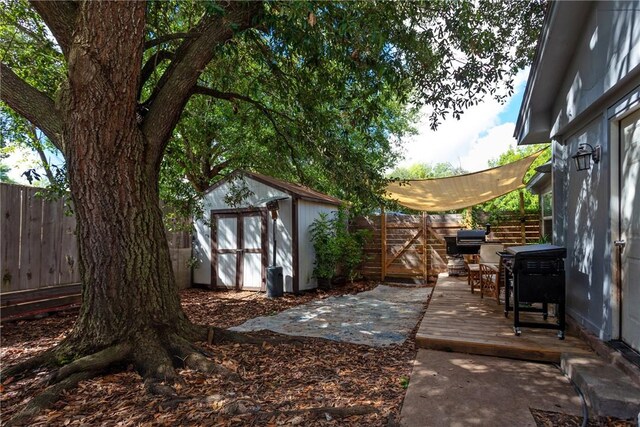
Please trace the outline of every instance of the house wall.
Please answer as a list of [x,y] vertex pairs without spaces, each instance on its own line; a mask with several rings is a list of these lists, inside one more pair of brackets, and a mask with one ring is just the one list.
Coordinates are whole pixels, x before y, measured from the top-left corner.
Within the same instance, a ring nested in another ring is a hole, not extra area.
[[640,63],[640,4],[636,1],[604,1],[596,4],[583,27],[584,31],[573,52],[573,58],[566,72],[553,109],[551,135],[565,133],[564,128],[572,123],[590,108],[599,108],[605,100],[603,97],[633,79],[633,75],[637,74]]
[[[614,310],[613,249],[611,232],[613,199],[611,193],[612,172],[617,174],[617,166],[611,155],[611,123],[607,111],[640,84],[640,5],[636,2],[600,2],[593,8],[566,73],[551,113],[553,148],[554,230],[554,243],[567,247],[567,312],[581,324],[605,340],[614,338],[617,319]],[[577,172],[571,158],[580,143],[602,146],[602,159],[588,171]]]
[[554,173],[554,195],[563,195],[554,199],[554,212],[560,212],[565,215],[556,215],[554,227],[554,242],[567,248],[567,258],[565,264],[567,275],[567,312],[582,325],[606,339],[610,339],[612,327],[611,304],[612,269],[609,197],[610,199],[608,159],[606,155],[588,171],[576,172],[571,155],[576,152],[580,143],[606,143],[606,122],[599,116],[557,144],[554,154],[556,158]]
[[315,219],[319,217],[321,213],[332,215],[337,211],[337,207],[332,205],[326,205],[300,200],[298,203],[298,229],[299,237],[298,252],[299,256],[298,260],[300,276],[299,289],[304,290],[312,289],[317,287],[316,279],[312,277],[315,257],[315,253],[311,239],[309,228]]
[[[292,199],[288,194],[247,177],[244,179],[249,189],[253,194],[249,195],[239,207],[247,207],[256,206],[261,199],[278,196],[290,198],[279,202],[280,209],[277,224],[277,264],[283,267],[286,291],[292,292],[293,271],[292,248]],[[210,214],[212,210],[227,209],[233,208],[225,201],[225,197],[231,191],[232,182],[225,182],[206,194],[203,199],[203,217],[195,220],[195,236],[193,244],[193,256],[198,261],[193,270],[193,284],[206,285],[211,285],[211,243]],[[268,253],[268,262],[271,266],[273,254],[273,235],[272,231],[273,223],[269,216],[268,227],[269,244]]]

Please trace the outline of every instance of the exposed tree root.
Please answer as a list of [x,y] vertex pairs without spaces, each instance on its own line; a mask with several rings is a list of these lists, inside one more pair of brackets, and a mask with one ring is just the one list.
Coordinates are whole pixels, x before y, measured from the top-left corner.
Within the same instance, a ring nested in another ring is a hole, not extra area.
[[[192,340],[212,342],[216,344],[233,343],[258,345],[269,344],[304,344],[304,338],[258,333],[247,333],[230,331],[223,329],[191,325],[191,328],[179,328],[181,333],[158,330],[146,331],[146,335],[101,350],[87,356],[87,342],[65,340],[55,347],[14,366],[3,370],[2,375],[4,379],[20,378],[40,368],[56,367],[65,362],[70,362],[52,372],[47,379],[47,386],[44,391],[29,402],[25,408],[8,421],[6,425],[18,425],[27,423],[31,418],[57,401],[61,393],[76,386],[79,381],[91,378],[116,366],[133,363],[144,380],[145,389],[148,393],[167,397],[168,406],[175,406],[191,397],[178,396],[174,385],[182,380],[174,368],[184,367],[209,374],[220,376],[223,380],[237,382],[243,380],[238,374],[214,362],[211,354],[193,344]],[[334,417],[339,417],[374,412],[375,408],[354,407],[352,408],[313,408],[301,411],[289,411],[293,413],[311,412],[326,413]]]
[[65,379],[53,385],[46,388],[42,393],[30,400],[26,407],[7,421],[6,426],[24,425],[34,416],[53,405],[59,398],[62,392],[75,387],[79,382],[93,377],[100,373],[96,371],[84,371],[71,374]]
[[188,341],[178,336],[174,336],[171,340],[176,357],[184,363],[184,366],[197,371],[221,376],[226,380],[237,382],[243,380],[238,374],[214,362],[209,358],[214,356],[195,346]]
[[242,381],[240,375],[220,365],[215,363],[206,357],[198,353],[190,353],[185,360],[185,365],[190,368],[202,372],[218,375],[229,381],[238,382]]
[[29,374],[37,369],[53,366],[54,354],[53,349],[51,349],[32,357],[31,357],[24,361],[15,365],[2,370],[1,375],[3,383],[9,382],[13,382],[13,380],[19,379]]
[[127,344],[120,344],[108,348],[91,355],[80,358],[62,367],[52,373],[48,380],[49,385],[59,382],[76,373],[87,371],[102,371],[111,365],[124,360],[131,350],[131,346]]

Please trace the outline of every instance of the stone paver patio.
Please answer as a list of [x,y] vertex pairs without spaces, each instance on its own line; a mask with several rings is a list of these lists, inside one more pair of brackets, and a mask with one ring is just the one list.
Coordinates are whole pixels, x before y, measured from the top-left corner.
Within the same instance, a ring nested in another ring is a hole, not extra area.
[[424,306],[433,288],[427,287],[414,288],[380,285],[372,290],[353,295],[331,297],[292,308],[272,316],[256,317],[230,330],[247,331],[268,330],[292,336],[316,337],[339,341],[372,346],[384,346],[403,343],[420,320]]

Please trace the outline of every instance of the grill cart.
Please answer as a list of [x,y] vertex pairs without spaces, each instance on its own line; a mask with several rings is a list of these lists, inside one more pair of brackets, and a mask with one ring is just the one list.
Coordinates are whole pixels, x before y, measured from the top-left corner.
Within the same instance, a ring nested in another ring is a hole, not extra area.
[[447,258],[448,262],[447,266],[449,276],[457,276],[466,275],[466,268],[463,255],[478,255],[481,246],[486,240],[486,230],[459,230],[455,236],[445,236]]
[[[508,317],[509,311],[514,311],[514,331],[516,335],[521,335],[521,327],[557,329],[559,339],[564,339],[565,327],[565,282],[564,259],[566,255],[566,248],[548,244],[509,247],[502,255],[502,261],[505,267],[504,283],[505,295],[505,316]],[[520,322],[520,312],[541,312],[544,321],[548,318],[548,304],[556,304],[557,323],[537,322]],[[541,303],[542,307],[533,307],[532,303]],[[510,297],[513,292],[513,308],[510,304]]]

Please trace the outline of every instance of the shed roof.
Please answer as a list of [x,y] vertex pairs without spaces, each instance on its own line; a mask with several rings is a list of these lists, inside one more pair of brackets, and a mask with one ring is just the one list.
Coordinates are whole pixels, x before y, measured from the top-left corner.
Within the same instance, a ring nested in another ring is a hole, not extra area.
[[302,185],[289,182],[269,176],[242,170],[236,170],[227,177],[215,184],[206,191],[207,193],[216,188],[225,182],[240,176],[244,176],[253,179],[266,185],[275,188],[288,194],[295,198],[338,206],[344,202],[337,198],[324,194]]

